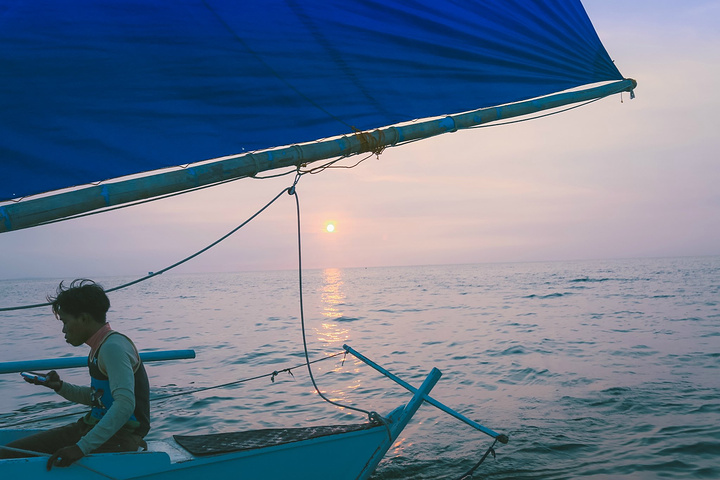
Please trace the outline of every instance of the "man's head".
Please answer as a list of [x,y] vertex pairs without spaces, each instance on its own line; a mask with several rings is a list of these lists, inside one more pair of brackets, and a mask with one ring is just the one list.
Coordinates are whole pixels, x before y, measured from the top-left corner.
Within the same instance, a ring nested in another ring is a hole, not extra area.
[[61,281],[55,297],[48,297],[48,301],[52,303],[52,310],[56,317],[63,322],[63,331],[66,341],[74,346],[78,346],[85,342],[101,327],[106,323],[106,314],[110,306],[109,300],[102,287],[91,280],[83,279],[76,279],[66,288]]

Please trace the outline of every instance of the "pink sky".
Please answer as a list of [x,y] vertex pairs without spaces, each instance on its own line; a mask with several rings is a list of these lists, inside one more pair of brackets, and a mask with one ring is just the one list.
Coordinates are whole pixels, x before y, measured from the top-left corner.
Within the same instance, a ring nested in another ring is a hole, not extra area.
[[[653,1],[629,2],[594,0],[584,3],[605,46],[623,74],[638,80],[637,99],[615,96],[563,114],[519,124],[460,132],[391,149],[351,170],[335,170],[303,177],[298,186],[302,210],[304,268],[532,261],[720,254],[720,139],[714,121],[720,102],[720,1]],[[292,181],[292,176],[271,180],[246,179],[212,189],[84,219],[0,235],[3,256],[0,278],[139,275],[165,267],[207,245],[252,215]],[[296,268],[297,262],[294,199],[284,195],[271,209],[221,245],[178,270],[184,272],[202,272]],[[328,220],[336,221],[337,232],[330,234],[323,230]]]

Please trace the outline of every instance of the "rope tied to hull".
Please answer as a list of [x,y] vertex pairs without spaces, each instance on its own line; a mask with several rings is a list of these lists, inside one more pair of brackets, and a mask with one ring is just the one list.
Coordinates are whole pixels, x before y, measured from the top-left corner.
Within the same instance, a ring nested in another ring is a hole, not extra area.
[[299,304],[302,336],[304,352],[309,376],[317,394],[326,402],[335,406],[365,414],[371,423],[382,423],[386,429],[389,437],[392,441],[392,434],[386,421],[376,412],[343,404],[329,399],[320,390],[316,382],[311,368],[307,344],[304,312],[303,295],[302,258],[301,231],[301,222],[299,198],[296,190],[296,186],[303,173],[298,166],[298,171],[292,186],[287,189],[288,193],[295,197],[297,221],[298,268]]
[[490,453],[496,459],[496,454],[494,448],[498,440],[496,439],[491,445],[485,452],[481,458],[471,469],[457,480],[470,480],[474,479],[473,474],[478,467],[482,464]]

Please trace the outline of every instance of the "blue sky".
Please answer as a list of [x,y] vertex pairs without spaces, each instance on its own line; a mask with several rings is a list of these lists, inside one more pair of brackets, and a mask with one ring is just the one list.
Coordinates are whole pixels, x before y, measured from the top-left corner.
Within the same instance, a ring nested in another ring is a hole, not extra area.
[[[638,80],[637,99],[615,96],[563,114],[519,124],[455,133],[389,150],[351,170],[336,170],[303,177],[298,187],[302,210],[304,267],[310,268],[703,255],[720,255],[720,139],[713,120],[720,105],[720,1],[650,1],[629,2],[594,0],[583,2],[605,46],[623,74]],[[212,189],[98,216],[0,235],[3,257],[0,278],[139,275],[162,268],[202,248],[249,217],[292,181],[292,177],[268,180],[243,180]],[[294,268],[297,264],[294,200],[287,195],[231,239],[178,270],[184,272],[203,272]],[[328,234],[323,228],[332,219],[337,231]]]

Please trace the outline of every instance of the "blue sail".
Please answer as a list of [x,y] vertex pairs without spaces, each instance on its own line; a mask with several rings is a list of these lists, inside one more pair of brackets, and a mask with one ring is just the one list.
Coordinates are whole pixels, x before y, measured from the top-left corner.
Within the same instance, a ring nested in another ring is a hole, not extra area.
[[414,119],[454,113],[528,99],[587,84],[623,79],[602,45],[579,0],[459,0],[455,1],[415,0],[350,1],[328,0],[179,0],[171,2],[155,0],[0,0],[0,160],[0,201],[68,187],[228,155],[371,129]]

